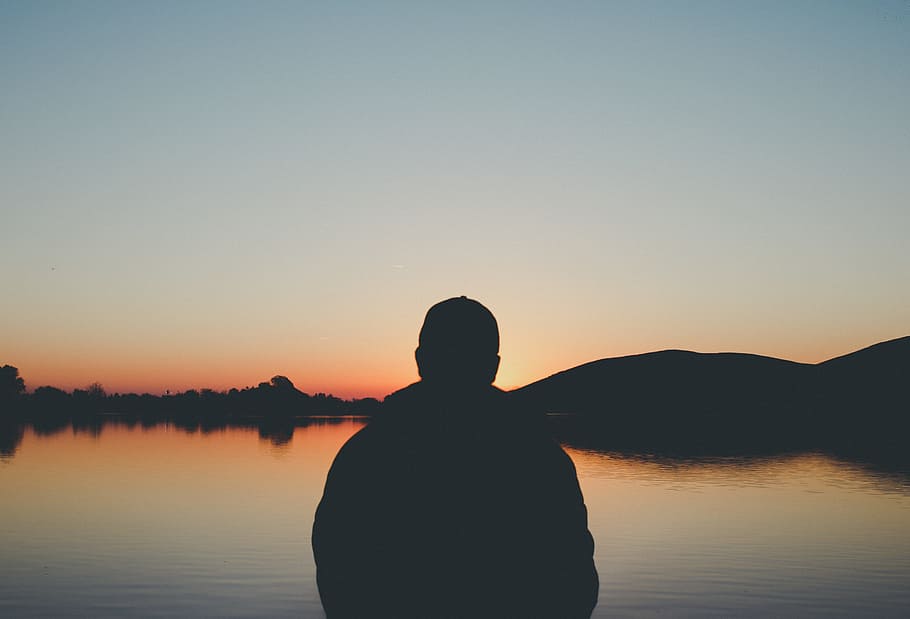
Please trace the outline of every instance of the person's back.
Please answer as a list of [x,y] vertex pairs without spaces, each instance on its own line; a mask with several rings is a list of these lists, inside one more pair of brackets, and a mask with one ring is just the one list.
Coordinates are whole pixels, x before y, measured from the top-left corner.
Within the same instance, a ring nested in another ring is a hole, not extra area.
[[[386,398],[382,413],[343,447],[332,466],[314,524],[313,545],[320,593],[327,616],[543,616],[560,617],[589,616],[597,598],[598,582],[592,559],[593,541],[587,529],[585,509],[572,461],[547,434],[541,420],[514,409],[507,394],[491,386],[499,356],[460,370],[449,362],[461,355],[446,336],[428,332],[434,310],[447,303],[460,313],[481,305],[463,298],[444,302],[429,310],[417,355],[423,380]],[[459,380],[437,380],[439,367]],[[446,351],[447,361],[438,361],[439,350]],[[465,380],[472,373],[483,380]],[[486,372],[474,371],[486,364]]]

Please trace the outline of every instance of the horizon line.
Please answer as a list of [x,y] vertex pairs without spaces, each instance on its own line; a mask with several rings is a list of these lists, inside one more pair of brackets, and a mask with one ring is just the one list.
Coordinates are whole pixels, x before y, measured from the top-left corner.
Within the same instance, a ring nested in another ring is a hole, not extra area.
[[[565,372],[605,360],[636,357],[644,355],[671,352],[684,352],[703,355],[726,354],[747,355],[797,363],[803,365],[818,365],[881,345],[910,338],[909,334],[884,340],[831,357],[814,363],[794,361],[780,357],[747,352],[725,350],[708,352],[696,350],[670,348],[623,355],[599,358],[573,365],[567,368],[553,372],[520,385],[497,385],[495,380],[493,385],[505,391],[516,390]],[[287,378],[286,374],[277,373],[265,380],[261,380],[254,384],[241,387],[234,386],[218,388],[206,387],[191,387],[171,393],[169,388],[139,391],[116,389],[106,395],[149,395],[159,397],[171,396],[192,391],[210,390],[219,393],[227,393],[234,389],[239,391],[257,388],[260,384],[270,382],[273,377],[280,376]],[[340,396],[328,390],[317,389],[310,391],[298,387],[291,381],[295,389],[311,397],[322,395],[334,397],[345,400],[375,399],[381,401],[387,396],[415,381],[404,381],[396,387],[382,391],[383,395],[366,394],[366,390],[354,389],[343,389]],[[48,387],[70,392],[87,389],[95,384],[104,385],[103,381],[93,381],[87,385],[77,386],[64,385],[62,388],[52,384],[42,384],[32,388],[27,387],[25,393],[32,394],[39,388]],[[9,363],[2,363],[15,367],[19,367]],[[19,375],[25,380],[25,376]]]

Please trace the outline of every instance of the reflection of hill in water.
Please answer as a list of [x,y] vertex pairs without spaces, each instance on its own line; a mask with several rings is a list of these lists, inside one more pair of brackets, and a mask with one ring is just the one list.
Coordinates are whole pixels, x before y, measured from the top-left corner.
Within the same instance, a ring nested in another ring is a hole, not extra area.
[[848,435],[835,442],[828,436],[825,441],[810,441],[784,436],[775,441],[765,434],[757,437],[742,436],[736,441],[723,436],[686,437],[657,432],[649,434],[635,433],[615,433],[598,421],[575,415],[550,415],[547,421],[555,438],[566,447],[637,461],[663,463],[671,466],[707,464],[723,464],[733,466],[749,465],[758,461],[775,460],[782,457],[817,453],[858,466],[870,474],[891,480],[903,486],[910,486],[910,452],[902,447],[898,441],[879,441],[853,440]]

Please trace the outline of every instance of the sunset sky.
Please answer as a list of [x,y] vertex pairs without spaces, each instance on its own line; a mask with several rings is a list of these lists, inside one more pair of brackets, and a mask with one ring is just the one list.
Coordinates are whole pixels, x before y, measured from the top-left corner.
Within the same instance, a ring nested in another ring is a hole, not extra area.
[[500,386],[515,387],[592,359],[668,348],[752,352],[812,363],[910,332],[910,2],[822,2],[144,2],[3,2],[0,6],[0,290],[0,364],[17,365],[29,388],[50,384],[69,389],[100,381],[109,392],[244,387],[283,373],[304,391],[379,397],[417,378],[413,353],[424,312],[436,301],[463,293],[486,304],[498,318],[502,335]]

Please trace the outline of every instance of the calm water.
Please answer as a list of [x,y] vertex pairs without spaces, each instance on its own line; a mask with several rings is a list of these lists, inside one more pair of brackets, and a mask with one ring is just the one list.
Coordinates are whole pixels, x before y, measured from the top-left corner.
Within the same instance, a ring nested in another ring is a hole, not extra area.
[[[98,434],[66,431],[44,437],[28,429],[14,454],[0,459],[0,617],[112,616],[321,617],[309,539],[313,515],[329,464],[340,445],[363,424],[359,420],[298,426],[291,437],[262,438],[255,428],[189,433],[170,426],[148,428],[108,425]],[[881,473],[820,454],[807,453],[754,459],[670,460],[567,447],[576,464],[590,514],[602,591],[595,616],[910,616],[910,474]]]

